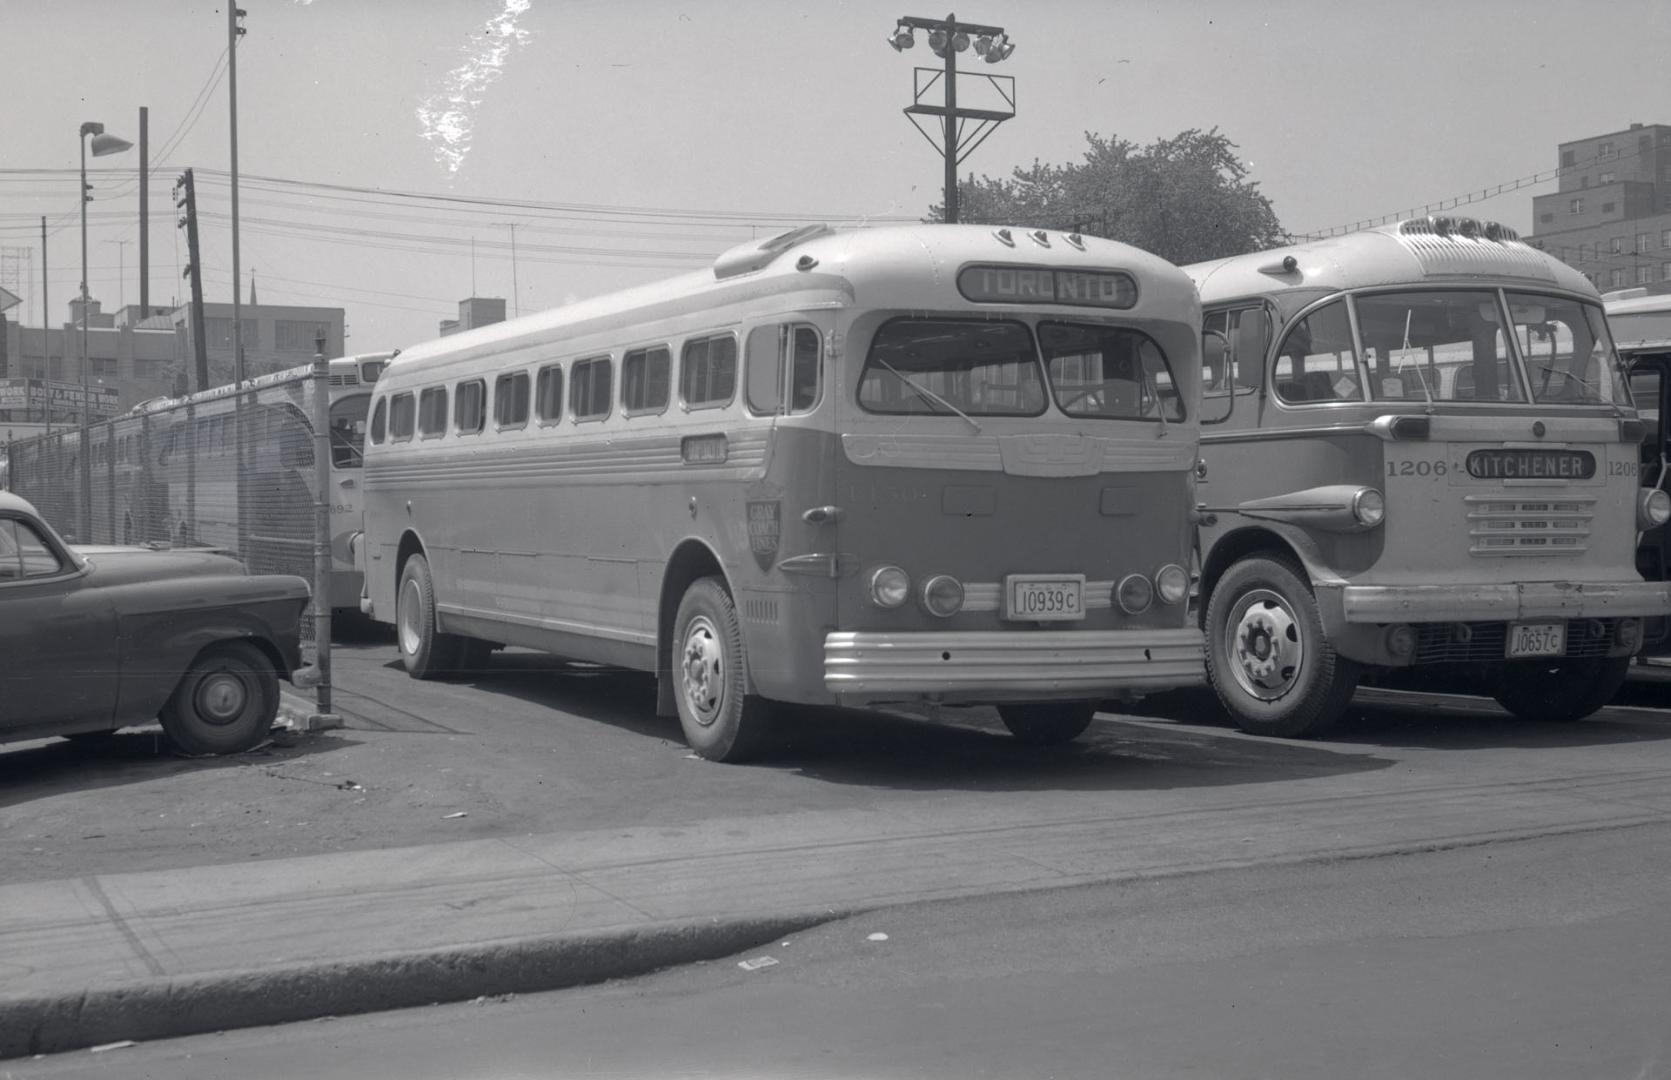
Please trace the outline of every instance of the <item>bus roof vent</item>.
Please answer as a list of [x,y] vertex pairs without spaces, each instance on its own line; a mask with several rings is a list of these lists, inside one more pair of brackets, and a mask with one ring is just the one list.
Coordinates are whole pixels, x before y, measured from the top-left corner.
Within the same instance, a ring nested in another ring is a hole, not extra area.
[[727,250],[719,255],[714,262],[714,276],[720,280],[760,270],[771,263],[778,255],[803,242],[833,232],[827,224],[813,224],[787,231],[760,241],[750,241]]
[[1521,241],[1514,230],[1494,222],[1484,222],[1464,217],[1434,216],[1403,221],[1396,228],[1395,237],[1414,256],[1427,275],[1486,275],[1501,274],[1550,282],[1557,280],[1545,255]]

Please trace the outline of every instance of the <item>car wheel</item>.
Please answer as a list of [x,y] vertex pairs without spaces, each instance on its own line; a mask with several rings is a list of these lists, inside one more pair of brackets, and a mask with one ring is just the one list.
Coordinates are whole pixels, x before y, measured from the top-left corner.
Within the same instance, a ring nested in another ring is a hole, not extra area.
[[416,554],[409,558],[402,571],[397,598],[397,642],[402,661],[410,676],[423,680],[436,679],[456,672],[460,665],[462,639],[436,630],[434,590],[432,576],[425,556]]
[[1253,557],[1234,564],[1213,588],[1206,610],[1208,676],[1221,701],[1242,730],[1252,734],[1287,737],[1321,735],[1338,722],[1355,689],[1361,672],[1355,662],[1339,657],[1325,636],[1314,596],[1301,569],[1286,557]]
[[709,576],[693,583],[682,598],[675,620],[672,664],[677,710],[687,742],[702,758],[723,762],[739,762],[759,752],[771,722],[770,707],[761,699],[746,695],[746,659],[741,630],[731,596],[719,579]]
[[1030,746],[1046,746],[1070,741],[1076,738],[1088,728],[1096,712],[1097,702],[1054,702],[1048,703],[999,705],[997,710],[1004,725],[1019,743]]
[[1589,716],[1611,701],[1625,681],[1630,665],[1630,657],[1569,659],[1556,662],[1516,661],[1505,663],[1501,682],[1493,696],[1502,706],[1521,719],[1544,722],[1571,722]]
[[244,642],[227,642],[207,647],[191,664],[159,715],[165,734],[182,751],[193,754],[229,754],[251,749],[267,735],[276,717],[279,701],[278,677],[267,657],[254,645]]

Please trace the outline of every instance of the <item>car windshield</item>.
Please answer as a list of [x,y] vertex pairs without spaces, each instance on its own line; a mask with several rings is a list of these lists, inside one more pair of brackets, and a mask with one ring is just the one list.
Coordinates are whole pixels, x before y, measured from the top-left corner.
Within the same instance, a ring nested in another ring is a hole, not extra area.
[[1534,294],[1508,293],[1511,324],[1526,361],[1533,399],[1539,402],[1622,405],[1631,405],[1628,383],[1609,334],[1601,306],[1567,298]]
[[1526,396],[1513,365],[1503,326],[1501,308],[1494,290],[1424,290],[1356,296],[1356,315],[1374,400],[1413,401],[1525,402]]

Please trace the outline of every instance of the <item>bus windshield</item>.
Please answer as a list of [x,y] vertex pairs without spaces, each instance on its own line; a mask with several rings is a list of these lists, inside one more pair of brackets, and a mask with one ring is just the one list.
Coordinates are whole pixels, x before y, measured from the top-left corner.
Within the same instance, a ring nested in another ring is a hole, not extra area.
[[1181,421],[1185,415],[1163,352],[1151,337],[1132,328],[1041,320],[1037,329],[1057,407],[1070,416],[1112,419],[1161,418],[1168,421]]
[[1373,397],[1377,400],[1522,402],[1527,399],[1511,360],[1496,293],[1483,290],[1426,290],[1357,296],[1355,306]]
[[331,462],[333,468],[360,468],[362,464],[367,416],[370,402],[370,394],[355,394],[332,401],[330,405],[330,428]]
[[985,416],[1037,416],[1045,410],[1045,394],[1042,374],[1029,329],[1020,322],[898,318],[885,323],[874,336],[859,385],[859,405],[874,413]]
[[1607,329],[1602,307],[1562,297],[1509,293],[1512,325],[1525,358],[1534,398],[1538,402],[1631,405],[1627,381]]

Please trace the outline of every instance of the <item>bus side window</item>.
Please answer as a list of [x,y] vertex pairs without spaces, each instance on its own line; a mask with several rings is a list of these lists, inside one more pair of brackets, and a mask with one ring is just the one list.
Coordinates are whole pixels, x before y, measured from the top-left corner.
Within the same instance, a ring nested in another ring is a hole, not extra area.
[[379,445],[383,443],[386,436],[387,398],[379,398],[372,417],[370,434],[372,442]]
[[497,429],[518,429],[526,426],[529,412],[529,378],[527,372],[514,372],[498,376],[494,388],[494,416]]
[[563,377],[561,367],[557,363],[540,367],[536,377],[535,395],[536,401],[535,408],[537,420],[544,426],[558,422],[562,415]]
[[485,422],[485,382],[479,378],[459,383],[455,388],[455,429],[460,434],[477,434],[483,430]]
[[789,382],[790,391],[789,410],[792,414],[810,412],[818,405],[822,390],[822,373],[821,336],[815,327],[801,325],[791,328],[789,364],[790,377]]
[[783,400],[782,385],[782,328],[776,324],[754,327],[747,336],[745,350],[745,398],[748,409],[755,415],[770,415],[777,412]]
[[1313,403],[1363,399],[1351,326],[1344,301],[1336,300],[1311,313],[1288,333],[1277,355],[1273,383],[1280,398],[1289,403]]
[[769,415],[780,410],[790,414],[802,414],[814,410],[822,397],[822,337],[816,327],[806,325],[774,324],[754,328],[747,336],[745,354],[745,398],[750,412],[756,415]]
[[389,428],[391,440],[397,442],[411,440],[414,430],[415,408],[415,398],[411,392],[404,392],[396,395],[391,399]]

